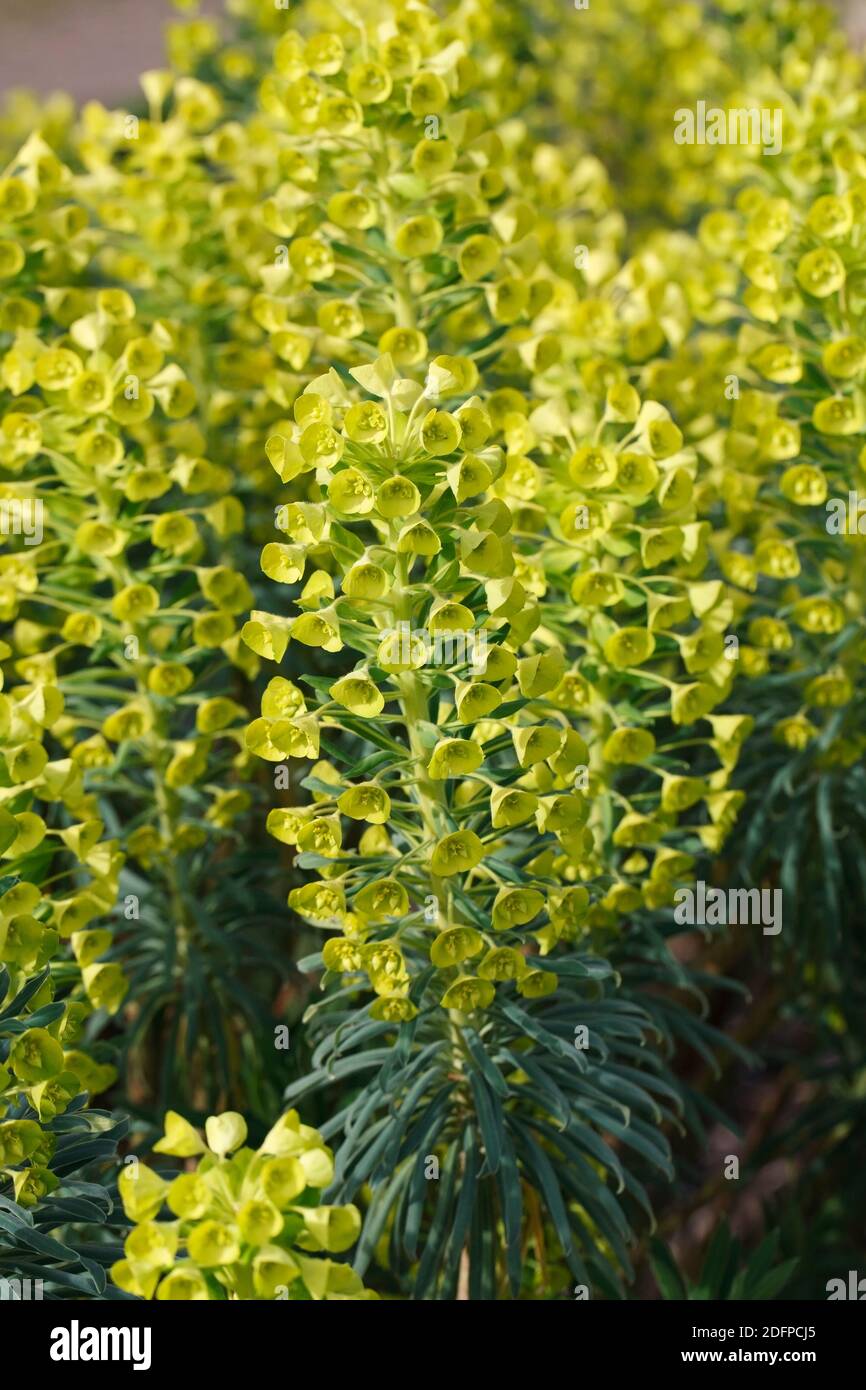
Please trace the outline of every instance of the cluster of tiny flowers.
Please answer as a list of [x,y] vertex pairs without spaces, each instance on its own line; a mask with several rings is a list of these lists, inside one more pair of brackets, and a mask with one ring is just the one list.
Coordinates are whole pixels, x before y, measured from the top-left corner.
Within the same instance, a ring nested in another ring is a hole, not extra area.
[[725,508],[726,567],[746,623],[745,674],[791,673],[779,692],[774,737],[795,751],[819,739],[818,761],[825,766],[852,764],[860,759],[865,745],[855,717],[864,645],[862,526],[858,495],[866,470],[862,384],[866,366],[866,343],[858,331],[864,300],[859,250],[866,227],[866,160],[863,155],[798,197],[770,197],[754,188],[742,196],[728,227],[732,239],[726,254],[740,273],[748,319],[740,328],[727,367],[743,383],[738,399],[732,401],[722,440],[717,493]]
[[[678,846],[689,832],[708,850],[719,849],[742,800],[726,786],[751,721],[713,712],[729,697],[735,670],[725,645],[733,608],[696,507],[702,466],[666,408],[631,384],[663,344],[650,291],[635,281],[621,314],[616,295],[622,225],[610,209],[604,172],[589,158],[567,171],[559,155],[510,125],[507,164],[501,135],[470,105],[472,66],[457,42],[438,50],[433,25],[407,39],[289,33],[276,44],[275,63],[285,82],[262,83],[262,99],[290,130],[308,124],[294,191],[264,207],[286,249],[254,306],[260,321],[309,379],[267,445],[267,456],[285,488],[275,521],[287,538],[265,544],[261,568],[288,593],[298,613],[257,609],[243,630],[244,641],[264,660],[282,662],[290,645],[341,656],[271,680],[246,738],[251,752],[271,761],[310,760],[308,804],[274,808],[267,827],[320,876],[292,892],[289,905],[310,921],[341,932],[324,947],[324,963],[336,973],[364,972],[377,995],[375,1018],[413,1018],[412,982],[431,962],[442,973],[441,1004],[459,1011],[489,1005],[500,981],[530,996],[555,989],[556,975],[532,955],[609,927],[634,908],[663,906],[694,860]],[[574,249],[592,220],[606,240],[583,260]],[[334,101],[353,120],[351,141],[327,127]],[[296,290],[320,334],[293,319]],[[393,26],[407,33],[408,9]]]
[[698,514],[711,525],[711,546],[733,598],[739,645],[739,674],[748,680],[784,677],[762,687],[761,708],[777,742],[795,752],[812,747],[818,768],[849,767],[861,759],[865,744],[856,719],[864,638],[862,538],[866,530],[860,496],[866,465],[862,384],[866,365],[866,346],[860,330],[866,292],[860,260],[866,225],[866,160],[855,107],[845,102],[832,105],[830,71],[813,87],[806,141],[781,153],[779,181],[770,186],[753,174],[732,202],[704,214],[694,239],[656,234],[637,258],[660,299],[680,286],[681,324],[646,371],[650,389],[672,409],[702,463],[703,482],[697,493]]
[[[176,1112],[167,1112],[164,1137],[155,1145],[155,1152],[187,1160],[184,1170],[169,1180],[134,1158],[126,1164],[118,1184],[124,1209],[133,1226],[124,1243],[124,1256],[111,1270],[114,1282],[128,1294],[165,1301],[285,1300],[294,1301],[367,1301],[375,1298],[348,1264],[321,1256],[347,1251],[357,1240],[362,1221],[357,1207],[320,1205],[320,1191],[331,1183],[334,1170],[333,1156],[316,1130],[300,1122],[296,1112],[289,1111],[274,1125],[256,1151],[246,1145],[247,1127],[240,1113],[228,1112],[206,1119],[205,1140]],[[158,1220],[165,1206],[171,1215]]]
[[[91,183],[36,133],[16,151],[0,181],[0,592],[0,677],[5,688],[0,697],[0,847],[5,864],[0,885],[0,1114],[0,1162],[22,1203],[54,1188],[58,1180],[48,1168],[55,1137],[44,1128],[77,1097],[106,1089],[116,1072],[74,1046],[89,1013],[116,1014],[127,992],[123,943],[111,921],[119,909],[120,874],[125,858],[166,879],[177,857],[225,835],[251,799],[233,784],[248,761],[240,733],[245,709],[224,691],[245,684],[258,663],[239,642],[236,619],[253,601],[248,583],[223,554],[244,523],[232,470],[209,460],[190,367],[191,338],[168,304],[142,311],[133,277],[125,286],[112,274],[111,231],[87,206]],[[125,825],[122,845],[105,834],[105,811]],[[60,148],[72,137],[56,131]]]
[[[65,171],[46,145],[35,138],[0,183],[0,506],[4,551],[0,559],[0,614],[5,630],[0,646],[0,847],[3,863],[0,891],[0,1170],[21,1205],[30,1205],[59,1184],[49,1165],[57,1142],[52,1123],[82,1091],[100,1091],[115,1077],[114,1068],[97,1062],[76,1047],[85,1019],[95,1010],[117,1011],[126,987],[120,965],[103,959],[111,943],[111,931],[91,925],[115,908],[122,855],[116,840],[105,837],[96,797],[85,786],[84,769],[62,732],[76,726],[56,671],[50,629],[39,621],[35,603],[47,555],[58,558],[57,536],[49,534],[40,474],[48,464],[44,451],[58,443],[50,417],[62,418],[68,384],[63,368],[79,358],[38,336],[46,303],[62,318],[62,292],[45,291],[41,305],[32,291],[36,269],[28,269],[28,249],[38,240],[48,279],[52,237],[67,244],[70,265],[84,249],[83,229],[58,195]],[[66,507],[58,509],[56,524],[64,534],[73,523]],[[61,940],[70,944],[73,958],[59,964]],[[67,601],[76,582],[70,571],[65,577]]]

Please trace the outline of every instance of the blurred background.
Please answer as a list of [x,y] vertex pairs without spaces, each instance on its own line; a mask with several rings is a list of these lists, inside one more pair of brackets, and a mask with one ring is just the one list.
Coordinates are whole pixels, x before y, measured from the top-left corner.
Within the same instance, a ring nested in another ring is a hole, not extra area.
[[839,7],[849,31],[854,38],[859,41],[866,39],[866,0],[843,0]]
[[[138,73],[164,62],[162,35],[166,20],[180,17],[168,0],[0,0],[0,94],[22,86],[43,95],[64,90],[80,101],[93,98],[106,102],[121,101],[136,93]],[[836,0],[855,39],[866,40],[866,0]],[[222,10],[222,0],[202,0],[201,13],[218,15]],[[617,0],[592,0],[593,4],[615,4]]]
[[[164,64],[163,29],[167,20],[182,18],[168,0],[0,0],[0,93],[23,87],[44,95],[57,91],[67,92],[77,100],[97,99],[107,103],[122,101],[137,93],[138,73]],[[205,14],[220,14],[223,8],[221,0],[203,0],[201,11]]]

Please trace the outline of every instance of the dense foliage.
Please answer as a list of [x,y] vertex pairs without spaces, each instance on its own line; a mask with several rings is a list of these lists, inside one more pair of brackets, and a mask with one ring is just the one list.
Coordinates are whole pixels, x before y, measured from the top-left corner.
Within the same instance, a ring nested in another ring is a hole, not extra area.
[[[661,14],[641,0],[581,10],[366,0],[354,7],[228,0],[223,28],[185,1],[168,37],[168,66],[142,75],[142,106],[11,103],[0,126],[0,459],[2,674],[0,701],[0,1204],[0,1273],[42,1267],[50,1297],[114,1295],[166,1299],[558,1298],[642,1296],[650,1269],[663,1297],[823,1296],[823,1269],[842,1269],[850,1240],[840,1213],[866,1196],[853,1154],[862,1128],[864,562],[856,490],[866,466],[866,300],[859,257],[866,202],[861,64],[819,3],[681,4]],[[745,1148],[746,1184],[781,1155],[809,1157],[799,1225],[766,1212],[766,1230],[729,1231],[737,1184],[700,1156],[740,1113],[739,1081],[757,1072],[771,1093],[768,1125]],[[672,112],[702,99],[782,112],[782,149],[676,143]],[[677,917],[674,906],[707,883],[782,894],[780,930]],[[718,1229],[702,1272],[686,1218],[707,1196]],[[149,1151],[200,1163],[168,1178],[141,1159]],[[655,1228],[691,1261],[691,1282]]]

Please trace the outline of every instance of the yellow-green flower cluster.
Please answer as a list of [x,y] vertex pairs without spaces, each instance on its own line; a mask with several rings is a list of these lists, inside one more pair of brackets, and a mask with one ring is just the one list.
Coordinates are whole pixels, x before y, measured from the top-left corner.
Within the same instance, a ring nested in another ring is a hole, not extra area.
[[[13,737],[0,741],[5,776],[0,809],[0,843],[4,862],[0,891],[0,1183],[9,1182],[20,1205],[31,1205],[59,1184],[50,1166],[56,1143],[52,1123],[82,1091],[100,1092],[115,1078],[115,1068],[96,1062],[77,1046],[84,1021],[94,1008],[116,1011],[126,987],[119,965],[101,960],[111,940],[110,932],[89,927],[92,919],[110,911],[115,901],[120,857],[115,841],[102,839],[102,822],[94,818],[74,765],[67,759],[49,759],[44,744],[48,730],[39,720],[40,687],[37,683],[28,690],[18,687],[0,696],[0,710]],[[62,939],[69,940],[75,960],[63,964],[56,959]]]
[[[256,1151],[246,1145],[247,1127],[241,1114],[228,1112],[206,1119],[205,1142],[191,1125],[173,1111],[166,1114],[164,1138],[155,1145],[155,1152],[187,1160],[184,1170],[169,1180],[135,1158],[127,1161],[118,1183],[125,1212],[134,1225],[124,1244],[125,1258],[112,1267],[112,1277],[120,1289],[143,1298],[170,1301],[250,1300],[364,1301],[376,1298],[347,1263],[322,1257],[346,1252],[356,1243],[362,1224],[357,1207],[320,1205],[320,1191],[331,1183],[334,1171],[333,1155],[316,1130],[301,1123],[295,1111],[289,1111],[274,1125]],[[158,1220],[165,1206],[171,1215]]]
[[[706,717],[726,700],[734,675],[724,642],[733,607],[724,584],[710,573],[709,528],[695,512],[700,463],[668,412],[633,385],[684,310],[655,298],[635,274],[625,314],[617,306],[621,222],[611,212],[604,173],[591,158],[568,170],[556,150],[532,145],[520,122],[499,127],[468,106],[474,69],[461,44],[440,50],[428,12],[399,10],[398,36],[361,43],[350,30],[281,37],[275,50],[276,78],[259,89],[266,110],[305,142],[288,160],[296,173],[263,213],[285,252],[251,307],[278,352],[291,345],[294,371],[312,376],[266,447],[285,491],[275,519],[285,538],[265,545],[261,568],[292,592],[297,613],[255,611],[243,633],[261,658],[281,662],[289,645],[352,655],[309,673],[314,698],[281,675],[269,683],[247,744],[261,758],[311,760],[312,805],[274,809],[268,829],[322,872],[290,897],[300,915],[343,932],[325,948],[325,964],[340,972],[364,970],[378,995],[377,1017],[411,1018],[409,957],[443,971],[441,1002],[456,1009],[490,1003],[497,980],[514,980],[525,994],[549,992],[555,976],[528,967],[523,947],[533,936],[541,951],[641,905],[661,906],[693,861],[665,842],[688,809],[706,848],[718,849],[741,801],[725,788],[749,721],[718,716],[683,759],[679,729]],[[332,725],[348,734],[336,763],[319,757]],[[692,776],[696,745],[712,752],[706,775]],[[590,249],[579,240],[594,220],[605,240]],[[335,104],[353,122],[345,129],[331,128]],[[580,882],[600,879],[596,904]]]
[[[556,352],[555,342],[538,343],[531,324],[545,290],[535,273],[545,232],[522,190],[533,177],[589,225],[611,202],[600,165],[585,158],[577,171],[549,146],[532,145],[520,120],[508,120],[529,69],[489,36],[498,21],[489,6],[468,0],[441,17],[422,5],[399,5],[384,30],[376,6],[355,17],[311,4],[289,15],[261,5],[231,5],[242,23],[242,42],[221,46],[212,21],[195,18],[171,30],[170,67],[142,75],[147,117],[88,103],[63,143],[71,161],[83,169],[76,195],[105,233],[93,262],[112,281],[158,299],[160,316],[175,321],[190,379],[212,389],[198,407],[214,462],[226,461],[267,500],[268,479],[261,469],[261,442],[308,381],[330,363],[358,365],[387,350],[403,366],[426,358],[424,333],[434,322],[443,345],[489,336],[487,356],[494,360],[508,341],[528,360]],[[410,277],[420,331],[407,334],[392,293],[407,294]],[[621,232],[615,218],[600,230],[605,246]]]
[[[727,787],[752,721],[743,715],[718,713],[734,685],[738,648],[731,592],[713,562],[710,528],[697,509],[705,468],[665,408],[653,399],[642,400],[621,362],[584,360],[577,344],[567,360],[577,367],[579,388],[569,387],[563,374],[561,395],[538,408],[529,423],[549,430],[568,463],[558,468],[560,482],[539,498],[558,519],[549,568],[551,589],[546,598],[547,620],[580,650],[559,696],[587,722],[581,728],[591,747],[601,800],[596,852],[590,863],[598,873],[612,870],[618,848],[637,852],[619,857],[615,880],[602,900],[603,908],[618,911],[669,903],[673,880],[688,874],[694,860],[671,845],[682,840],[684,814],[706,850],[719,850],[743,799]],[[651,869],[645,850],[655,847]]]
[[[243,525],[243,509],[232,493],[233,475],[204,456],[204,436],[194,416],[197,392],[173,356],[183,330],[169,319],[140,315],[128,289],[90,287],[83,275],[106,234],[75,201],[75,180],[36,137],[21,152],[0,188],[0,210],[14,280],[0,306],[2,329],[0,447],[3,495],[10,515],[28,507],[39,519],[39,533],[24,536],[2,563],[3,617],[11,625],[8,659],[33,694],[34,709],[68,755],[71,776],[102,772],[130,745],[169,793],[203,780],[214,742],[231,737],[242,711],[233,700],[195,687],[196,673],[212,664],[214,651],[248,671],[252,668],[236,635],[236,616],[250,606],[250,586],[233,566],[208,562]],[[159,823],[143,825],[125,844],[139,858],[202,843],[205,826]],[[17,729],[15,781],[27,781],[27,744]],[[225,825],[231,809],[219,792],[206,810],[206,818]],[[63,244],[46,245],[47,235],[63,227]]]
[[[866,221],[864,169],[857,165],[849,172],[838,171],[800,197],[769,196],[756,188],[743,194],[725,222],[725,255],[739,283],[747,318],[716,362],[716,384],[731,383],[729,392],[717,392],[714,424],[697,447],[712,461],[705,500],[710,508],[723,504],[724,520],[715,537],[721,566],[738,593],[737,606],[749,642],[740,650],[745,675],[757,678],[789,671],[793,676],[779,690],[774,736],[792,750],[804,748],[833,723],[831,742],[821,739],[820,762],[849,765],[862,757],[863,741],[853,719],[864,638],[862,489],[864,474],[864,411],[862,385],[866,364],[866,345],[860,333],[860,246]],[[718,255],[719,219],[710,214],[700,234]]]
[[[855,720],[863,633],[863,567],[859,496],[864,471],[862,382],[866,360],[860,322],[866,299],[860,258],[866,220],[866,170],[860,97],[847,93],[834,66],[822,59],[798,78],[785,68],[777,79],[777,94],[790,116],[775,179],[740,162],[740,192],[703,215],[696,239],[659,232],[649,237],[612,282],[622,287],[622,314],[640,315],[642,303],[653,306],[658,355],[646,363],[642,374],[650,392],[670,407],[701,464],[696,496],[698,515],[710,524],[710,547],[729,588],[739,642],[739,673],[755,680],[771,677],[761,697],[762,715],[777,741],[793,753],[813,745],[818,766],[850,766],[862,757],[863,739]],[[856,60],[849,55],[840,61],[853,72]]]
[[[122,855],[116,840],[106,837],[96,797],[85,787],[84,770],[63,735],[69,721],[67,702],[35,603],[44,569],[57,566],[58,551],[48,527],[38,459],[53,441],[49,420],[66,398],[63,370],[77,356],[38,338],[42,313],[32,289],[39,262],[50,279],[50,236],[67,243],[68,266],[87,250],[84,228],[58,196],[64,169],[42,142],[36,139],[0,182],[0,509],[5,552],[0,559],[0,614],[5,628],[0,650],[3,692],[0,696],[0,837],[4,866],[0,889],[0,1116],[0,1166],[22,1204],[30,1204],[58,1184],[49,1166],[56,1138],[47,1127],[81,1091],[101,1091],[115,1075],[113,1068],[97,1064],[76,1046],[85,1018],[95,1009],[116,1012],[127,988],[120,964],[104,958],[112,943],[111,931],[93,925],[115,908]],[[71,943],[72,961],[57,961],[62,940]],[[59,314],[62,291],[43,293]],[[67,507],[60,506],[57,523],[69,527]],[[67,600],[77,581],[66,571]]]
[[[274,762],[293,757],[317,759],[331,725],[379,750],[335,764],[318,760],[311,771],[312,807],[272,811],[268,830],[322,865],[322,878],[293,891],[291,905],[314,923],[343,927],[344,934],[325,946],[325,963],[340,973],[365,968],[380,999],[375,1015],[402,1019],[414,1013],[402,943],[425,951],[445,974],[445,1007],[469,1007],[491,1001],[496,980],[516,979],[522,993],[548,992],[555,977],[528,969],[513,931],[537,918],[548,897],[537,888],[525,889],[497,861],[517,832],[524,846],[552,831],[582,850],[590,798],[574,788],[577,769],[586,762],[586,747],[565,714],[542,700],[562,682],[566,657],[554,639],[522,652],[540,620],[533,575],[511,544],[512,513],[494,485],[508,470],[499,411],[510,399],[466,394],[478,373],[469,359],[438,357],[428,365],[439,407],[385,355],[371,366],[352,369],[369,399],[354,399],[335,372],[313,384],[296,402],[293,434],[273,437],[268,450],[275,467],[294,457],[317,476],[319,501],[290,502],[283,509],[286,540],[265,546],[263,569],[279,583],[293,583],[311,566],[293,617],[257,611],[244,629],[244,639],[259,655],[279,662],[289,643],[356,655],[351,665],[341,661],[336,678],[311,679],[318,697],[310,704],[296,683],[276,676],[264,692],[261,717],[247,730],[250,750]],[[583,916],[589,897],[583,889],[558,895],[553,915],[566,931]],[[362,834],[356,851],[342,844],[354,821]],[[491,912],[498,937],[485,938]],[[447,406],[453,393],[464,398],[456,410]],[[309,461],[303,457],[311,438],[316,446]]]
[[[297,401],[292,429],[268,442],[275,469],[311,480],[303,501],[286,502],[278,519],[287,540],[268,543],[262,553],[262,569],[280,585],[302,585],[294,613],[255,611],[242,634],[258,656],[280,663],[291,643],[341,655],[334,678],[310,676],[314,699],[284,676],[271,680],[247,737],[251,751],[268,760],[311,759],[311,806],[273,809],[268,830],[321,870],[319,880],[292,891],[289,904],[310,921],[343,932],[325,946],[324,963],[335,972],[365,971],[379,997],[375,1017],[411,1018],[409,956],[444,971],[442,1004],[463,1010],[492,1002],[495,981],[515,980],[521,994],[549,992],[555,976],[530,967],[521,946],[534,936],[542,951],[642,904],[661,906],[693,861],[661,843],[682,813],[704,802],[710,815],[698,832],[708,848],[717,848],[740,803],[724,786],[750,722],[710,714],[729,694],[734,666],[724,652],[732,605],[721,580],[701,578],[709,557],[706,524],[694,520],[693,485],[697,463],[663,406],[644,401],[627,381],[611,382],[596,420],[590,399],[571,412],[565,396],[530,405],[513,387],[479,396],[472,359],[441,356],[430,361],[422,383],[401,375],[388,355],[350,373],[369,399],[358,399],[334,372],[312,383]],[[684,775],[670,748],[656,752],[655,726],[675,730],[709,716],[718,769],[707,778]],[[628,876],[649,867],[643,848],[656,846],[653,868],[641,894],[611,870],[609,841]],[[656,782],[630,800],[614,783],[635,766],[651,770]],[[333,726],[348,734],[336,763],[318,758]],[[591,912],[589,891],[574,881],[599,877],[608,891]]]
[[[6,967],[0,1002],[22,1001],[0,1060],[4,1109],[29,1105],[42,1118],[58,1113],[71,1094],[102,1089],[115,1073],[69,1048],[90,1010],[118,1010],[128,987],[108,917],[118,909],[119,873],[126,855],[170,881],[176,856],[224,835],[251,798],[231,784],[246,761],[239,730],[244,710],[233,698],[231,666],[245,679],[257,666],[237,634],[237,617],[251,605],[251,589],[225,553],[244,521],[232,471],[208,459],[194,385],[177,360],[191,358],[190,339],[180,320],[141,309],[127,287],[111,286],[96,264],[112,237],[84,207],[86,182],[34,135],[14,157],[0,183],[0,505],[5,552],[0,559],[1,672],[6,691],[0,696],[0,836],[6,869],[1,898],[0,960]],[[122,848],[104,833],[105,797],[127,825]],[[43,974],[63,939],[70,942],[74,959]],[[8,1153],[18,1153],[9,1131]]]

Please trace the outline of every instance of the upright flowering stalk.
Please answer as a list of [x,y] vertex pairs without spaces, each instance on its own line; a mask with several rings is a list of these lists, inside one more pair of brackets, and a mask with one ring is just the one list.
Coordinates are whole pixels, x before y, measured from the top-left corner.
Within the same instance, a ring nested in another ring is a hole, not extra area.
[[[343,984],[309,1074],[291,1093],[296,1096],[360,1066],[379,1073],[335,1122],[346,1135],[337,1155],[339,1193],[348,1197],[368,1177],[377,1185],[359,1256],[361,1268],[388,1221],[393,1222],[390,1261],[397,1272],[428,1222],[448,1256],[441,1268],[425,1253],[413,1288],[456,1289],[461,1270],[474,1297],[495,1277],[519,1288],[521,1233],[540,1199],[557,1222],[556,1242],[580,1275],[603,1261],[591,1242],[585,1262],[574,1241],[583,1228],[546,1187],[552,1099],[563,1085],[586,1120],[573,1144],[619,1168],[591,1128],[608,1110],[598,1073],[621,1040],[605,1008],[570,986],[561,1005],[537,1017],[533,1006],[565,982],[610,979],[610,968],[592,950],[589,891],[568,870],[590,854],[592,794],[587,747],[561,691],[568,688],[565,651],[544,622],[534,590],[543,586],[542,535],[521,533],[497,486],[511,467],[536,468],[524,454],[507,451],[510,427],[502,395],[466,391],[475,371],[469,358],[433,358],[423,383],[400,376],[388,355],[349,373],[364,389],[349,391],[335,372],[312,383],[296,403],[297,430],[270,441],[271,460],[280,466],[316,443],[315,493],[285,506],[286,539],[264,547],[262,567],[281,584],[305,582],[291,612],[254,612],[243,637],[264,658],[280,662],[291,644],[334,653],[332,674],[270,681],[247,739],[252,750],[268,760],[309,759],[310,806],[273,808],[269,832],[300,850],[297,863],[315,875],[290,893],[290,906],[330,934],[320,960]],[[582,1157],[561,1182],[576,1193],[626,1263],[622,1221],[592,1189],[604,1186]],[[486,1271],[477,1241],[501,1199],[501,1271]],[[387,1039],[399,1024],[397,1045],[344,1056],[370,1038]],[[587,1058],[573,1046],[577,1024],[597,1030]],[[642,1036],[641,1015],[622,1003],[629,1037]],[[526,1209],[516,1201],[521,1173],[535,1184]],[[369,1009],[350,1004],[361,982],[375,997]],[[430,1162],[445,1170],[438,1198],[429,1188]],[[667,1161],[656,1133],[646,1139],[660,1167]],[[557,941],[579,942],[579,954],[560,957]],[[363,1104],[371,1119],[358,1131],[352,1118]],[[444,1214],[460,1201],[456,1234]],[[637,1083],[638,1106],[658,1112]],[[548,1096],[539,1114],[534,1081]]]
[[[866,209],[863,157],[841,134],[818,149],[807,189],[792,188],[789,197],[754,186],[739,200],[738,209],[708,215],[700,231],[705,248],[728,263],[742,308],[737,311],[736,333],[708,359],[700,341],[690,350],[700,366],[703,400],[688,403],[697,420],[707,407],[712,360],[716,385],[712,433],[699,446],[712,461],[705,508],[716,518],[719,560],[735,590],[740,627],[747,639],[741,650],[742,670],[751,682],[758,729],[754,744],[766,793],[750,808],[747,856],[759,864],[771,856],[780,864],[791,912],[799,917],[798,945],[811,951],[852,947],[856,933],[859,870],[844,841],[861,816],[862,658],[864,647],[863,468],[865,420],[862,385],[866,364],[866,344],[862,336],[863,281],[860,260]],[[800,918],[798,899],[816,861],[804,851],[810,837],[821,845],[823,885],[828,911],[820,920]],[[848,919],[853,933],[846,942],[839,925]],[[794,816],[798,829],[794,836],[787,812]]]
[[[315,814],[272,813],[271,829],[324,871],[320,880],[293,891],[291,904],[314,922],[341,922],[350,904],[360,915],[351,935],[327,943],[324,962],[338,971],[365,969],[378,996],[372,1016],[396,1022],[416,1016],[417,1005],[410,996],[414,950],[441,970],[443,1005],[465,1011],[491,1003],[497,981],[515,980],[519,993],[532,997],[554,989],[555,975],[530,969],[517,946],[547,899],[486,860],[502,852],[516,826],[529,830],[520,856],[532,860],[536,835],[554,834],[582,846],[589,807],[586,746],[565,715],[546,699],[563,678],[566,657],[556,640],[529,641],[540,625],[538,604],[524,582],[533,572],[513,544],[511,510],[495,493],[495,481],[509,468],[488,403],[465,389],[477,374],[469,359],[433,359],[427,378],[441,404],[434,406],[420,383],[398,376],[390,356],[351,372],[373,398],[354,401],[336,374],[314,383],[297,402],[299,453],[312,434],[320,452],[327,436],[331,466],[319,485],[321,501],[287,503],[284,520],[290,543],[271,543],[263,551],[263,567],[277,582],[290,583],[314,559],[294,618],[258,612],[244,628],[244,639],[261,655],[279,661],[290,641],[340,654],[348,647],[356,658],[335,680],[320,677],[312,706],[297,686],[278,677],[270,683],[247,741],[262,757],[318,757],[331,725],[352,735],[340,768],[321,760],[314,767]],[[570,933],[587,909],[587,892],[575,888],[557,899],[558,919]],[[362,827],[357,865],[341,867],[345,821]],[[366,946],[367,929],[405,918],[396,940]],[[379,752],[359,760],[349,751],[358,737],[377,745]],[[275,436],[271,455],[290,453],[292,440]],[[483,938],[491,924],[507,936]],[[399,852],[387,824],[400,833]],[[447,409],[452,394],[463,402]]]
[[[246,738],[251,751],[275,764],[302,759],[308,802],[273,807],[267,827],[310,876],[289,895],[293,910],[329,934],[319,958],[336,988],[308,1013],[315,1048],[311,1072],[288,1093],[292,1100],[342,1076],[367,1075],[327,1127],[341,1136],[333,1191],[348,1200],[370,1179],[370,1207],[355,1266],[362,1271],[374,1250],[401,1284],[408,1261],[414,1294],[483,1297],[521,1288],[526,1241],[534,1241],[543,1284],[550,1252],[560,1252],[583,1283],[614,1289],[615,1270],[628,1271],[628,1206],[647,1208],[642,1182],[601,1136],[615,1134],[637,1163],[671,1171],[659,1123],[677,1097],[645,1042],[650,1020],[617,986],[604,952],[611,925],[643,898],[629,886],[617,861],[663,839],[682,810],[710,792],[663,749],[633,808],[611,784],[653,758],[652,720],[663,714],[685,724],[725,698],[719,647],[726,609],[720,583],[687,597],[707,558],[705,539],[690,510],[693,464],[670,417],[604,366],[605,311],[580,304],[575,252],[591,219],[601,219],[609,250],[592,267],[600,279],[616,270],[620,223],[610,215],[603,171],[590,159],[569,170],[550,148],[532,149],[521,123],[489,124],[474,100],[475,55],[442,36],[429,10],[397,9],[392,27],[286,34],[276,47],[277,77],[263,82],[260,95],[284,145],[288,182],[265,207],[285,245],[255,311],[305,382],[266,448],[284,489],[261,567],[287,597],[253,612],[242,637],[259,657],[288,667],[270,681]],[[557,375],[565,322],[574,338],[601,345],[582,385],[570,366]],[[666,848],[656,855],[655,891],[665,902],[690,861]],[[605,552],[598,494],[621,526]],[[672,568],[655,591],[641,576]],[[679,641],[692,679],[679,685]],[[639,362],[654,350],[638,332]],[[617,622],[595,611],[616,604]]]
[[[96,799],[85,787],[83,772],[62,735],[68,724],[65,695],[32,602],[50,554],[57,560],[55,537],[47,517],[38,458],[51,431],[45,419],[65,396],[62,367],[74,355],[48,346],[37,337],[43,313],[31,289],[36,273],[27,260],[36,236],[63,235],[70,264],[88,251],[81,224],[67,223],[56,193],[64,172],[45,146],[35,141],[22,169],[0,180],[0,510],[4,552],[0,560],[0,613],[5,629],[0,651],[4,692],[0,697],[0,849],[4,863],[0,885],[0,1187],[10,1187],[20,1205],[31,1205],[57,1187],[67,1148],[57,1136],[104,1128],[104,1118],[83,1115],[86,1092],[102,1091],[116,1073],[78,1048],[84,1022],[94,1010],[117,1011],[126,987],[121,968],[107,957],[112,933],[94,924],[115,908],[122,857],[116,839],[106,838]],[[71,943],[73,960],[58,961],[62,941]],[[61,529],[69,524],[61,508],[55,522]],[[45,242],[35,256],[48,262]]]
[[609,915],[671,903],[674,880],[691,873],[696,848],[718,853],[744,799],[730,787],[730,777],[753,721],[739,712],[736,686],[740,645],[734,596],[716,556],[712,529],[702,509],[710,483],[711,467],[663,404],[656,382],[665,364],[656,357],[686,333],[692,313],[649,254],[631,258],[589,292],[561,295],[545,309],[539,323],[562,343],[562,360],[548,371],[541,388],[548,399],[529,413],[527,423],[554,467],[535,497],[552,523],[546,611],[549,623],[578,650],[564,698],[581,718],[599,780],[595,863],[617,879],[600,904]]
[[[838,61],[792,62],[767,71],[754,91],[776,97],[785,109],[785,136],[779,156],[758,166],[734,149],[740,193],[704,214],[695,239],[660,233],[650,237],[618,277],[628,291],[623,313],[642,296],[655,307],[660,346],[642,371],[648,390],[672,410],[701,466],[694,501],[734,609],[729,628],[738,636],[738,700],[747,701],[755,731],[732,785],[750,792],[739,838],[751,872],[779,871],[786,893],[787,943],[810,953],[854,949],[862,890],[852,837],[842,828],[860,823],[860,676],[863,630],[863,579],[860,507],[864,350],[862,341],[864,188],[860,94],[848,88],[862,68],[851,53],[839,52]],[[801,911],[809,892],[818,892],[828,908],[823,915]],[[806,848],[814,841],[822,848],[818,858]]]
[[[0,186],[1,252],[6,275],[0,346],[0,441],[4,518],[15,533],[14,552],[1,561],[6,670],[25,683],[12,689],[17,715],[4,721],[9,787],[3,799],[28,816],[26,851],[34,854],[46,829],[23,800],[51,778],[46,799],[59,803],[50,831],[99,874],[99,883],[69,884],[51,924],[72,940],[90,1005],[116,1012],[127,989],[120,958],[132,979],[134,1009],[126,1042],[137,1059],[148,1027],[163,1035],[168,1071],[147,1076],[148,1084],[187,1088],[199,1065],[180,1056],[211,1057],[214,1093],[238,1086],[239,1054],[235,1033],[261,1024],[225,959],[231,956],[238,902],[222,889],[215,905],[214,864],[244,847],[231,827],[251,804],[240,732],[245,709],[235,699],[258,664],[239,640],[237,618],[252,602],[252,591],[228,554],[245,518],[230,469],[207,458],[206,419],[191,381],[199,358],[181,322],[140,307],[128,288],[98,282],[110,265],[111,234],[86,207],[88,180],[60,162],[38,136],[20,150]],[[103,824],[122,830],[127,867],[119,892],[116,842],[103,841]],[[230,880],[239,896],[251,865],[236,855]],[[261,963],[260,947],[251,943],[247,964]],[[120,931],[111,934],[107,914],[119,914]],[[214,941],[215,925],[226,921],[225,939]],[[38,884],[46,867],[34,856]]]

